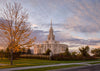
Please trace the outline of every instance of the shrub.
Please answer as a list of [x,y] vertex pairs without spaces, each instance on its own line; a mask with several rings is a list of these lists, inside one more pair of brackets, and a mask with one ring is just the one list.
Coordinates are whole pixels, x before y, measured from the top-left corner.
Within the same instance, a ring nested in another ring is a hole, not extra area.
[[100,57],[100,48],[95,49],[91,50],[91,53],[95,55],[94,56]]
[[20,58],[33,59],[44,59],[49,60],[49,56],[47,55],[21,55]]
[[69,60],[92,60],[96,59],[96,58],[92,56],[86,57],[84,57],[80,55],[78,56],[77,54],[75,57],[71,56],[69,57],[64,55],[58,54],[52,56],[52,60],[66,60],[64,61]]
[[[4,53],[6,58],[10,59],[11,58],[11,54],[9,49],[8,47]],[[13,58],[14,60],[20,57],[21,53],[20,51],[18,52],[13,52]]]
[[51,50],[49,49],[48,48],[45,54],[48,55],[50,54]]
[[70,53],[68,48],[66,48],[65,53],[66,56],[71,56],[71,53]]
[[3,59],[4,55],[4,51],[2,50],[0,50],[0,58]]
[[73,57],[77,57],[77,52],[72,52],[71,55]]
[[27,54],[31,54],[31,51],[29,47],[27,50]]

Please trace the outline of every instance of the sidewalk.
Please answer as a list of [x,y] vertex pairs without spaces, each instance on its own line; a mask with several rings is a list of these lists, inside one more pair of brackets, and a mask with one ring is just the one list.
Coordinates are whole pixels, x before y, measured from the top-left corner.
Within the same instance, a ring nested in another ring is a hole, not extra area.
[[49,70],[47,71],[100,71],[100,64],[93,64],[95,65],[85,66],[74,67],[68,68],[63,68],[59,69]]
[[0,64],[0,66],[5,65],[9,65],[7,64]]
[[79,65],[77,64],[89,65],[89,66],[92,65],[87,63],[99,62],[100,62],[100,61],[90,61],[92,62],[87,62],[75,63],[63,63],[59,64],[47,65],[35,66],[22,67],[10,68],[0,69],[0,71],[6,71],[19,70],[30,69],[39,68],[50,67],[57,66],[70,65],[76,64]]

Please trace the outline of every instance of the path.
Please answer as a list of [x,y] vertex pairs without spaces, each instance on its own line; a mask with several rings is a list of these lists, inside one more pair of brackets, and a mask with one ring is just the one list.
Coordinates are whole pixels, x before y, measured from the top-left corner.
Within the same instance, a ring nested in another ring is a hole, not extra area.
[[0,62],[0,66],[5,65],[9,65],[7,64],[1,64]]
[[10,68],[0,69],[0,71],[6,71],[19,70],[29,69],[40,68],[48,67],[59,66],[67,65],[71,65],[76,64],[74,65],[78,64],[76,65],[80,64],[89,65],[91,65],[87,63],[89,63],[100,62],[100,61],[90,61],[92,62],[87,62],[75,63],[63,63],[59,64],[47,65],[35,66],[22,67]]
[[100,64],[93,64],[95,65],[85,66],[76,67],[68,68],[64,68],[60,69],[48,70],[49,71],[100,71]]

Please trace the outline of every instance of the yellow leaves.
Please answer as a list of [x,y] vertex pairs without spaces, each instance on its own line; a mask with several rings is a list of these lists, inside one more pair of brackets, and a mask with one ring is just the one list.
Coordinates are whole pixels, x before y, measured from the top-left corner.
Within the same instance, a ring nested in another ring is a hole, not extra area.
[[36,39],[36,37],[33,38],[31,37],[30,36],[32,32],[31,31],[30,24],[27,24],[27,19],[28,15],[26,11],[22,10],[22,6],[16,3],[17,4],[10,5],[12,4],[6,4],[6,8],[3,9],[3,14],[2,15],[4,16],[2,16],[4,20],[2,20],[6,22],[0,23],[0,30],[2,30],[5,36],[3,37],[8,38],[6,39],[10,42],[6,44],[9,46],[8,48],[11,50],[12,48],[13,52],[16,52],[21,51],[21,47],[26,47],[26,46],[30,47],[34,44],[33,43]]
[[26,38],[31,34],[26,34],[22,37]]
[[8,46],[9,50],[13,50],[13,52],[17,52],[21,51],[20,46],[19,46],[16,44],[13,43]]
[[28,48],[33,46],[31,45],[27,45]]
[[10,46],[9,49],[10,50],[14,48]]
[[14,52],[19,52],[20,50],[20,48],[15,47]]
[[36,40],[36,37],[34,37],[34,40]]
[[14,47],[13,50],[13,52],[17,52],[21,51],[21,48],[19,47]]
[[7,31],[3,32],[7,35],[8,34]]

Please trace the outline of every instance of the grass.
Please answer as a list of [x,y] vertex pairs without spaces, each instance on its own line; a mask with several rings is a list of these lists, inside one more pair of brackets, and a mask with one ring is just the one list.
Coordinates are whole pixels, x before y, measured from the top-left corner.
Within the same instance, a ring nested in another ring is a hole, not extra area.
[[54,64],[65,63],[78,63],[82,62],[95,61],[100,61],[100,59],[98,60],[93,60],[79,61],[54,61],[48,60],[34,59],[25,59],[21,58],[17,60],[12,61],[14,62],[14,65],[10,66],[10,61],[8,59],[4,59],[0,60],[0,63],[3,64],[7,64],[9,65],[0,66],[0,68],[5,68],[18,67],[22,67],[29,66],[33,66],[46,65]]
[[88,63],[91,64],[100,64],[100,62],[94,62],[92,63]]
[[19,71],[44,71],[56,69],[66,68],[73,67],[82,66],[84,65],[66,65],[62,66],[58,66],[50,67],[40,68],[32,69],[20,70],[16,70]]

